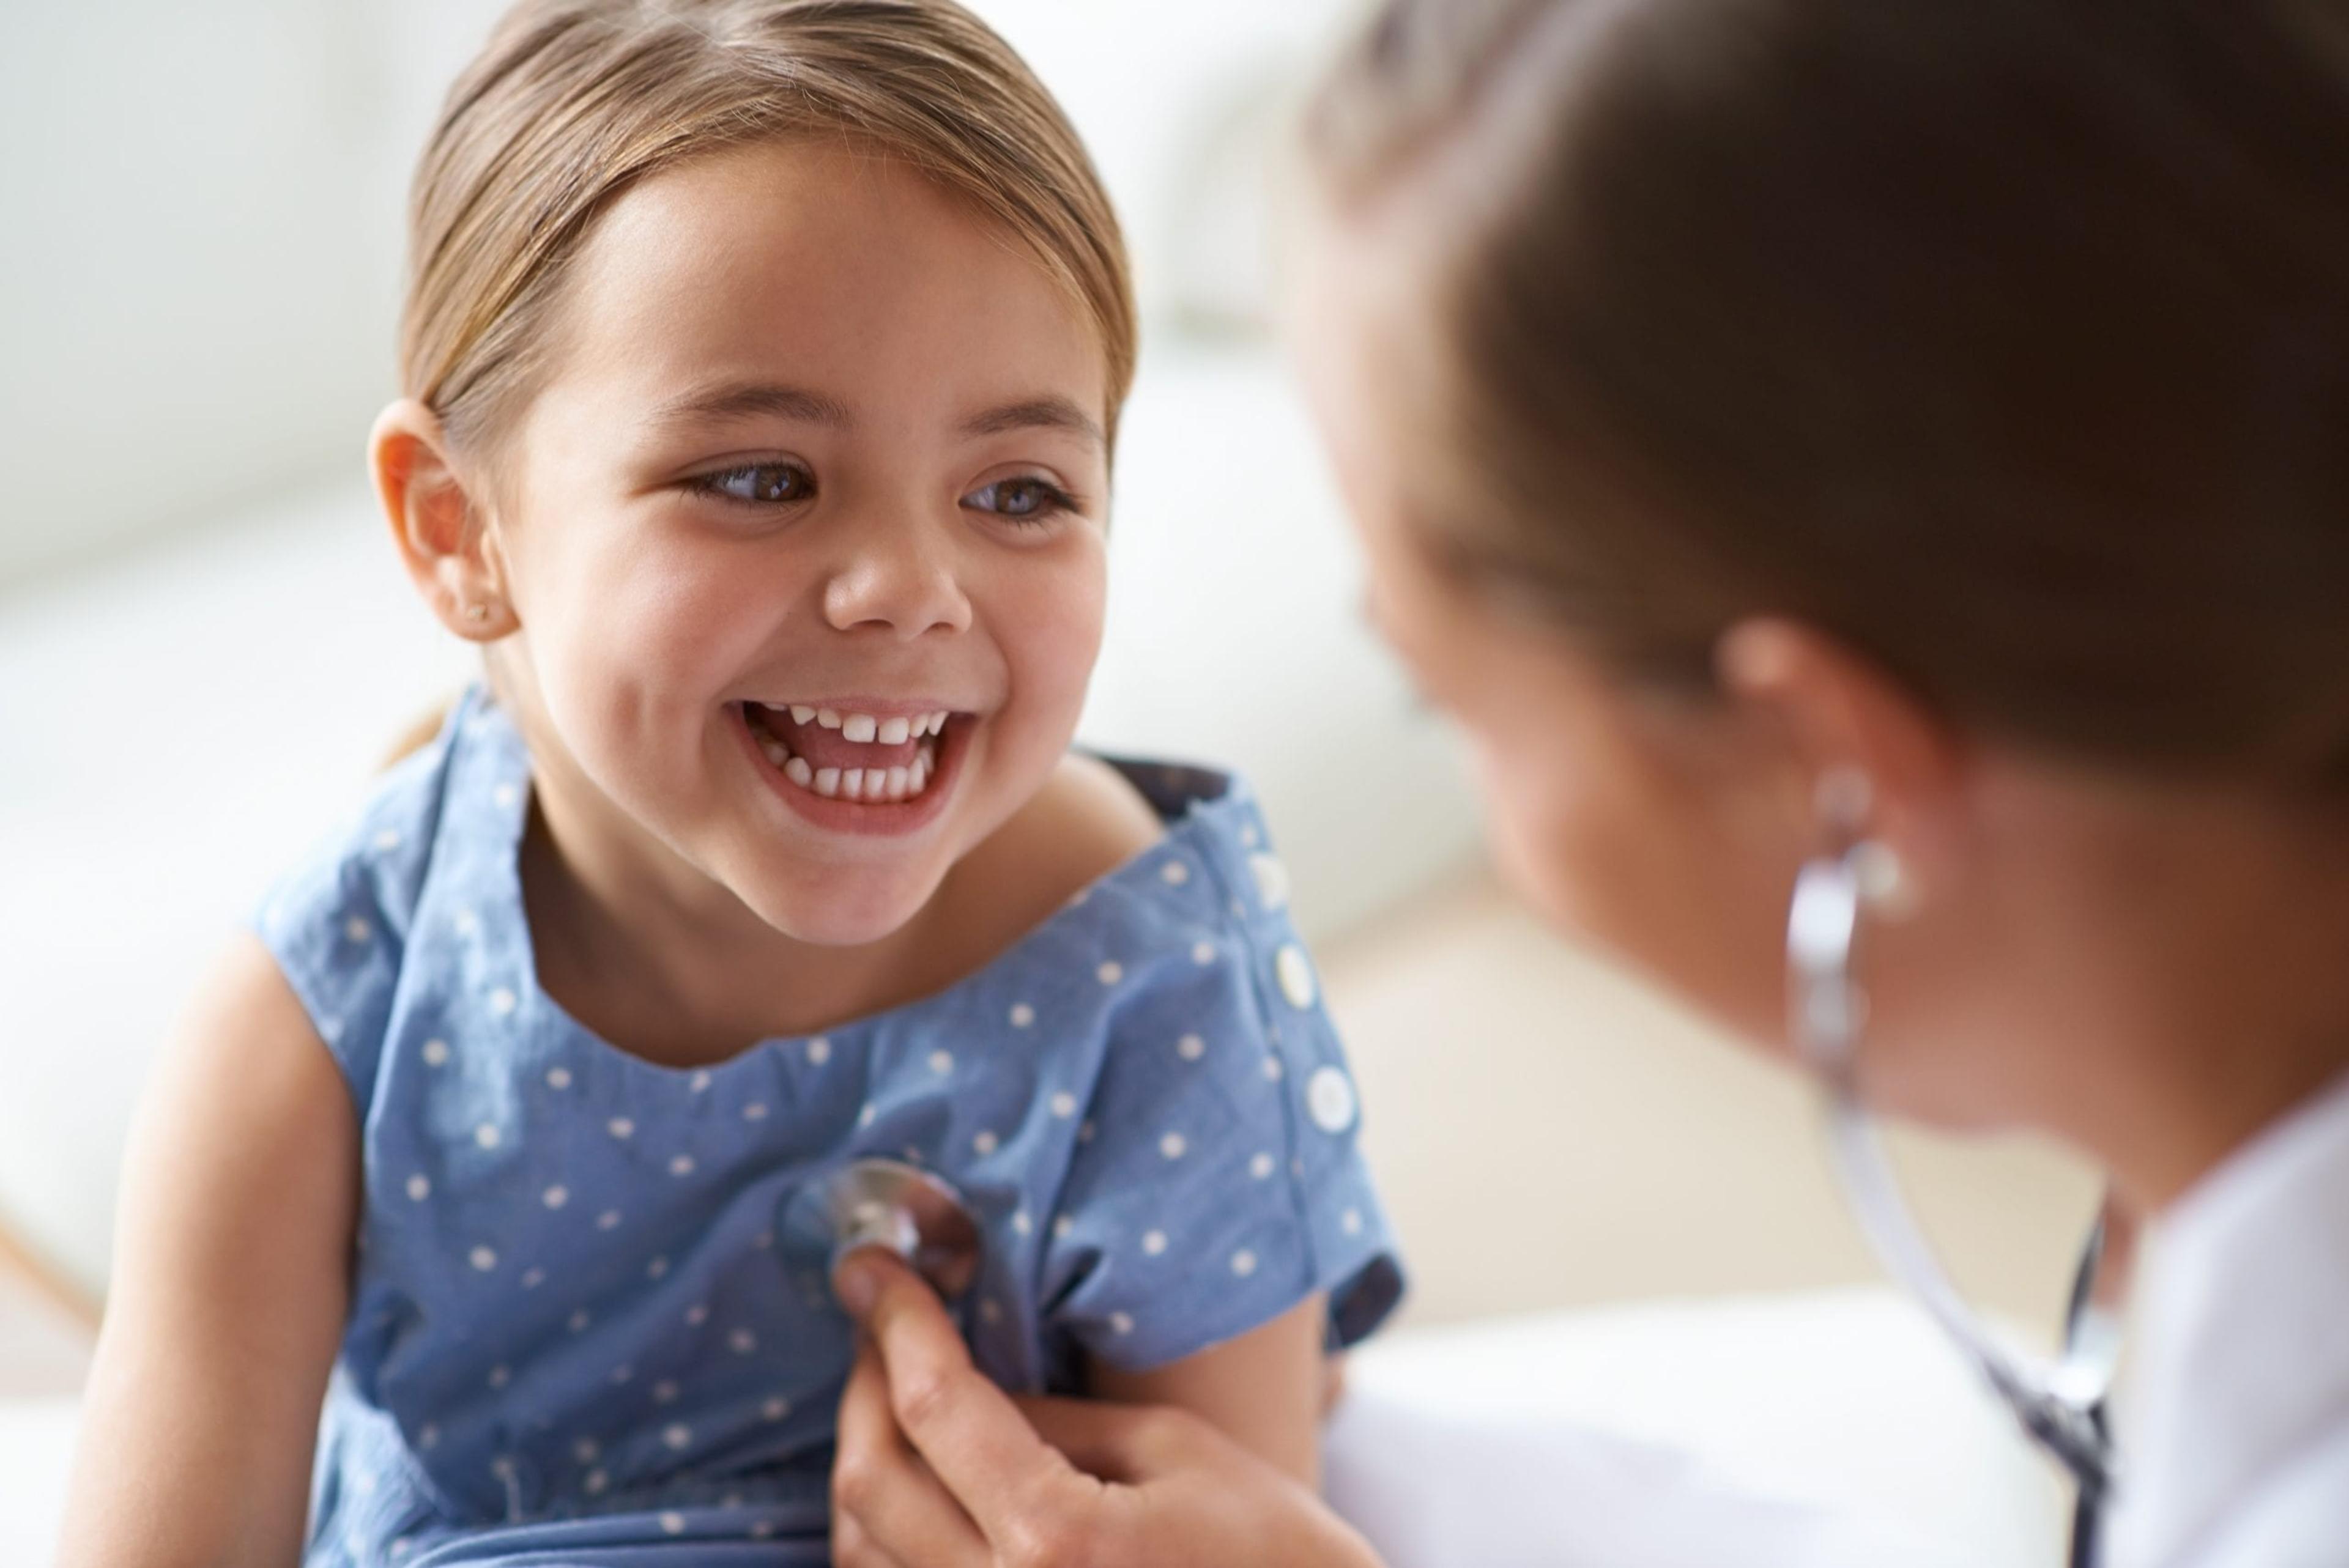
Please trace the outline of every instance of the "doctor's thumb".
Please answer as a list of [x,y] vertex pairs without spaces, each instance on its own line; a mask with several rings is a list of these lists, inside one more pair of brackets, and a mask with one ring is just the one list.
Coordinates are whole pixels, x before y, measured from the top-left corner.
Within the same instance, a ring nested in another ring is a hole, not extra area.
[[929,1295],[931,1288],[896,1255],[882,1246],[869,1245],[854,1249],[835,1265],[832,1278],[833,1290],[843,1309],[862,1327],[871,1328],[873,1316],[885,1295],[903,1290],[915,1290]]

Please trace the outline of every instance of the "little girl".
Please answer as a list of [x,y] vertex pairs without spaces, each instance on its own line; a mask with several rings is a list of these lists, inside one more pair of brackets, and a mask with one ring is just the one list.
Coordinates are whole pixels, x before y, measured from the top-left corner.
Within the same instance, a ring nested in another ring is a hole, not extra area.
[[401,399],[377,424],[372,466],[403,562],[437,616],[485,650],[485,680],[272,898],[168,1055],[133,1140],[111,1305],[90,1391],[65,1558],[70,1563],[719,1563],[824,1561],[833,1409],[854,1346],[819,1273],[786,1266],[776,1229],[793,1196],[867,1156],[916,1162],[960,1189],[982,1233],[980,1274],[958,1305],[979,1362],[1005,1384],[1187,1405],[1309,1482],[1323,1352],[1365,1335],[1395,1302],[1401,1281],[1355,1141],[1355,1099],[1246,788],[1196,769],[1100,763],[1068,750],[1101,633],[1110,455],[1133,357],[1132,303],[1115,222],[1074,134],[1020,61],[951,0],[525,0],[459,83],[419,169]]

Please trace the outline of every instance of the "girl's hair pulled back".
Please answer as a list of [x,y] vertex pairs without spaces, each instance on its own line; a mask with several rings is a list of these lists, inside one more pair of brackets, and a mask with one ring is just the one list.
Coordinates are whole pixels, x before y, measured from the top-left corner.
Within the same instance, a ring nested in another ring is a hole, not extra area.
[[1399,212],[1434,304],[1427,346],[1435,387],[1413,407],[1438,423],[1443,470],[1410,505],[1413,532],[1440,568],[1536,605],[1637,676],[1707,690],[1719,634],[1744,615],[1794,614],[1847,640],[1970,728],[2136,768],[2213,769],[2338,790],[2349,777],[2349,4],[2334,0],[1386,0],[1310,106],[1308,151],[1341,222]]
[[1108,423],[1112,435],[1137,356],[1135,313],[1123,239],[1110,201],[1078,137],[1049,94],[1009,45],[953,0],[522,0],[452,88],[416,171],[410,210],[410,273],[399,347],[404,391],[432,408],[460,451],[492,452],[532,395],[549,352],[551,317],[570,263],[601,212],[635,182],[690,158],[757,141],[825,135],[914,165],[1021,243],[1082,309],[1099,333],[1107,363]]

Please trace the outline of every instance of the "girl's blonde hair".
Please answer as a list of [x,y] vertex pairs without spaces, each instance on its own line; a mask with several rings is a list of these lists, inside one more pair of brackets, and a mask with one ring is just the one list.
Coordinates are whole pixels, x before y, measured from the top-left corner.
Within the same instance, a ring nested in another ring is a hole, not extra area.
[[403,390],[432,409],[460,451],[492,452],[536,388],[549,348],[551,315],[572,263],[601,212],[637,181],[691,158],[753,142],[812,134],[841,138],[916,167],[1022,244],[1092,320],[1108,362],[1106,426],[1112,436],[1137,356],[1135,313],[1123,241],[1108,197],[1075,131],[1028,67],[1002,39],[953,0],[521,0],[453,87],[415,173],[410,216],[410,274],[399,346]]

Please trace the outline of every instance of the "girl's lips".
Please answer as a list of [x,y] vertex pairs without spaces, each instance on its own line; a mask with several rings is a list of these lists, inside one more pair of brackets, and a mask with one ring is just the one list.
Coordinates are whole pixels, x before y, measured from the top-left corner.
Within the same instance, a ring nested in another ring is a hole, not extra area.
[[[916,832],[937,818],[956,783],[978,719],[960,714],[948,720],[939,735],[890,745],[848,742],[819,726],[777,725],[772,711],[738,703],[730,707],[730,719],[751,765],[771,790],[800,816],[828,830],[868,836],[895,836]],[[847,767],[797,753],[776,731],[781,727],[798,733],[802,743],[855,766]]]

